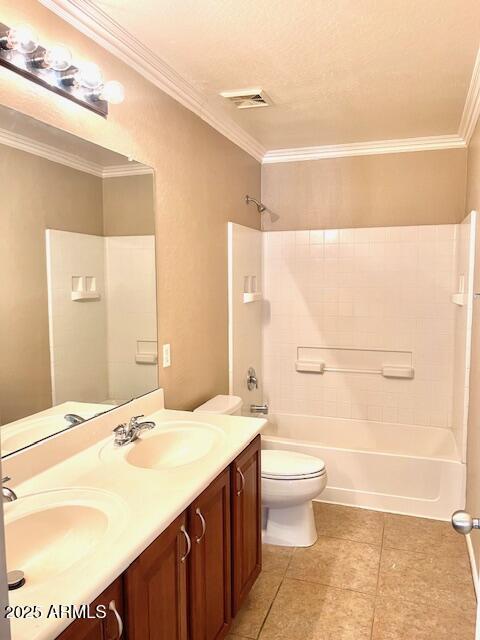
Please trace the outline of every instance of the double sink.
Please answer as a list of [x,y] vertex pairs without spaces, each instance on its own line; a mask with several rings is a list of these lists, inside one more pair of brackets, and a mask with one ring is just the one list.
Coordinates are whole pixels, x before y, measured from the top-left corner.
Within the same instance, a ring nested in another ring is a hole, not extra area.
[[[119,494],[100,488],[71,487],[48,490],[23,496],[18,489],[18,500],[4,504],[7,559],[7,571],[20,570],[25,574],[25,584],[21,587],[22,599],[32,589],[42,589],[63,574],[95,554],[100,557],[129,524],[129,507]],[[147,474],[147,483],[155,472],[157,478],[181,467],[188,473],[188,467],[210,455],[226,435],[220,427],[194,421],[180,420],[161,423],[162,427],[157,427],[130,444],[120,447],[114,445],[113,435],[97,445],[97,460],[99,465],[110,465],[111,471],[119,474],[128,482],[127,473],[141,474],[136,481],[141,485]]]

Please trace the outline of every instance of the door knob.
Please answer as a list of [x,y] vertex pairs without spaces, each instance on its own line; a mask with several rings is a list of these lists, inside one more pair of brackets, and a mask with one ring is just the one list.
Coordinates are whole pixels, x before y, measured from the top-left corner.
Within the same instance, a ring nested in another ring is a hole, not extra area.
[[457,532],[465,535],[469,533],[474,529],[480,529],[480,519],[472,517],[469,513],[462,510],[457,510],[459,511],[454,512],[451,519],[452,525]]

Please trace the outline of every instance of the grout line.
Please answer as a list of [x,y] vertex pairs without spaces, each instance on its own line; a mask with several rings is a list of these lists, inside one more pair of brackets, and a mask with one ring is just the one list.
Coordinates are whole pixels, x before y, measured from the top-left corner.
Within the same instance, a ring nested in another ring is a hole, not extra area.
[[289,567],[294,554],[296,550],[296,547],[293,547],[292,555],[291,554],[284,572],[281,578],[280,582],[266,614],[264,618],[257,636],[257,639],[260,638],[260,634],[261,634],[267,619],[269,615],[275,601],[278,595],[280,589],[286,577],[286,574]]
[[386,519],[386,515],[384,512],[383,516],[381,544],[380,551],[379,564],[377,574],[376,593],[375,591],[374,605],[373,609],[371,626],[370,639],[371,640],[373,639],[373,635],[375,618],[379,593],[379,583],[382,561],[385,538]]

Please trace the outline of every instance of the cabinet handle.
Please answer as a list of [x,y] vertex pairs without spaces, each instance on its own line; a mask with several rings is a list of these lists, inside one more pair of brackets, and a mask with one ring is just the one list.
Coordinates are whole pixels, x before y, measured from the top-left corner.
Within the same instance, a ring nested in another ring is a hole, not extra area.
[[243,473],[240,468],[237,468],[237,472],[240,476],[241,481],[241,485],[239,489],[237,491],[237,496],[240,496],[244,489],[245,485],[245,477]]
[[187,549],[184,555],[180,559],[182,563],[185,562],[186,559],[190,553],[191,549],[191,540],[189,535],[186,530],[184,525],[183,524],[180,531],[184,534],[187,546]]
[[198,536],[196,539],[196,543],[200,543],[204,537],[205,536],[206,528],[206,522],[204,517],[202,513],[201,512],[200,508],[196,508],[196,515],[200,518],[202,526],[202,533],[199,538]]
[[116,608],[115,602],[113,599],[109,604],[109,610],[113,612],[116,618],[117,623],[118,627],[118,640],[120,640],[121,637],[123,632],[123,622],[121,617]]

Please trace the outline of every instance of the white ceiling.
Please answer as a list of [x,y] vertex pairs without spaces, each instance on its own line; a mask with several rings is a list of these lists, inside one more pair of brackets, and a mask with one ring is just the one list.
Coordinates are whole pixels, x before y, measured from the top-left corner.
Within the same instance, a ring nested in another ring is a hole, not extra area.
[[[198,92],[208,107],[229,117],[267,150],[356,143],[372,141],[457,134],[480,42],[480,13],[478,0],[179,0],[172,2],[153,0],[40,0],[48,5],[71,5],[81,12],[87,7],[91,16],[98,9],[126,30],[171,67]],[[238,111],[218,95],[221,90],[262,86],[274,104],[268,108]]]

